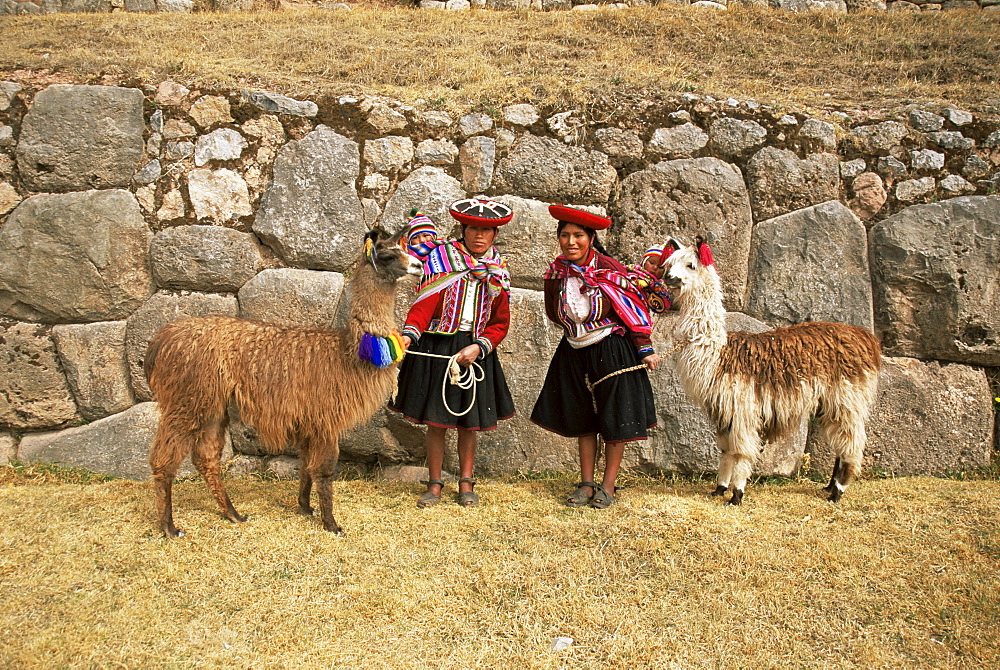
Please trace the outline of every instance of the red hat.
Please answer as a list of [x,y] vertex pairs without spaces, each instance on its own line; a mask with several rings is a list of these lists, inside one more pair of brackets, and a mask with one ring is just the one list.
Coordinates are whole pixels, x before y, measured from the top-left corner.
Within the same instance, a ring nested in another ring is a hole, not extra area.
[[597,230],[604,230],[610,227],[612,223],[611,219],[578,209],[563,205],[549,205],[549,211],[550,215],[557,220],[582,226]]
[[450,205],[449,211],[453,218],[463,224],[478,227],[499,227],[509,222],[513,216],[513,210],[509,207],[496,201],[474,198],[470,198],[456,201]]

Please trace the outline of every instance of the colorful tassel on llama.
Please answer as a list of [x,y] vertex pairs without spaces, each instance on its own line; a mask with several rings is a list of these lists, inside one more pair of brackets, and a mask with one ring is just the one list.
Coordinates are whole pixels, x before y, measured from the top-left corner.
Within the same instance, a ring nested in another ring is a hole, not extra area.
[[375,336],[369,333],[363,333],[358,352],[359,359],[366,361],[380,368],[384,368],[393,363],[398,363],[403,357],[405,350],[401,339],[398,333],[394,332],[388,337]]

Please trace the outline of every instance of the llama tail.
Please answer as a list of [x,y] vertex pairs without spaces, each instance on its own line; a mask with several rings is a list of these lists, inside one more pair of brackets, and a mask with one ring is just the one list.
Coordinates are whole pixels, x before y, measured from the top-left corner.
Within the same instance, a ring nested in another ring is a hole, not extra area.
[[143,364],[143,370],[147,383],[150,382],[154,369],[157,356],[162,345],[162,337],[156,336],[147,349]]

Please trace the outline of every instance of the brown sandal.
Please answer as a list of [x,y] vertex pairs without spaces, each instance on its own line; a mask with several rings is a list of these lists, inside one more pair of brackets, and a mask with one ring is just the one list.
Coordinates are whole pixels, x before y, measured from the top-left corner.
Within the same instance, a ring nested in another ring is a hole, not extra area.
[[616,503],[616,498],[613,494],[617,491],[617,487],[612,487],[612,492],[608,492],[602,485],[597,485],[594,496],[590,499],[589,506],[598,509],[605,509]]
[[576,489],[567,500],[566,503],[569,507],[577,508],[587,506],[591,501],[593,494],[589,494],[584,490],[588,486],[593,492],[597,492],[597,485],[593,482],[581,482],[576,485]]
[[420,481],[420,483],[425,485],[429,488],[419,498],[417,502],[417,508],[425,508],[433,506],[437,504],[441,501],[441,494],[435,495],[430,490],[430,486],[435,485],[439,485],[443,488],[444,482],[438,478],[425,481]]
[[[467,492],[459,493],[458,498],[458,504],[464,507],[471,507],[478,506],[480,501],[478,495],[471,491]],[[474,487],[476,483],[472,478],[459,478],[459,484],[466,482],[470,483]]]

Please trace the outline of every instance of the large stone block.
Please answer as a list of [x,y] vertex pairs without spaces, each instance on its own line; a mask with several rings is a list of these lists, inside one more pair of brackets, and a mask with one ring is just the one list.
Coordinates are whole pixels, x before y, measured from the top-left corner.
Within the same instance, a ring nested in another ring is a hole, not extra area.
[[417,208],[434,221],[441,235],[446,236],[457,223],[448,213],[448,207],[454,201],[467,197],[460,182],[437,167],[425,166],[412,171],[399,185],[385,206],[381,219],[382,224],[389,232],[395,232],[405,223],[412,208]]
[[744,120],[728,117],[723,117],[712,121],[709,130],[710,139],[713,147],[720,156],[727,159],[735,159],[762,145],[767,137],[767,130],[754,120]]
[[511,293],[511,326],[509,335],[498,348],[498,354],[514,401],[517,414],[512,419],[501,422],[497,429],[480,435],[477,456],[477,470],[487,474],[507,474],[526,471],[577,469],[577,444],[575,439],[563,438],[530,422],[530,414],[543,384],[550,360],[562,336],[562,330],[549,322],[544,313],[543,294],[539,291],[513,289]]
[[241,175],[229,169],[196,169],[187,174],[188,190],[195,216],[200,220],[207,219],[218,222],[226,222],[253,214],[247,183]]
[[55,345],[46,328],[36,324],[18,323],[8,326],[0,325],[0,426],[21,429],[49,428],[61,425],[77,417],[76,408],[66,378],[60,365]]
[[411,138],[399,136],[390,136],[381,138],[365,141],[363,155],[366,166],[366,172],[376,172],[386,174],[393,174],[399,171],[409,164],[414,159],[414,145]]
[[[925,362],[910,358],[884,358],[880,375],[877,399],[867,426],[868,440],[865,450],[864,467],[882,470],[897,475],[938,475],[986,466],[990,463],[994,426],[994,420],[989,386],[983,369],[957,364],[942,364],[935,361]],[[811,434],[808,447],[814,468],[822,472],[832,471],[833,457],[828,445]]]
[[897,121],[886,121],[881,123],[857,127],[851,130],[849,138],[861,152],[870,154],[885,155],[899,147],[910,131],[905,125]]
[[212,292],[235,292],[263,268],[263,257],[255,236],[230,229],[214,226],[191,225],[164,229],[155,235],[150,246],[150,253],[154,276],[159,287],[178,290],[194,290]]
[[310,326],[319,328],[332,327],[335,323],[345,284],[344,275],[334,272],[313,271],[297,269],[270,269],[261,272],[243,286],[238,293],[240,317],[277,324]]
[[28,189],[36,191],[64,191],[127,186],[142,157],[144,144],[143,93],[137,89],[103,86],[85,86],[54,84],[37,94],[31,108],[24,117],[16,153],[20,175]]
[[118,189],[56,195],[37,195],[24,200],[10,215],[0,231],[0,314],[18,319],[49,323],[118,320],[126,317],[151,295],[153,288],[148,249],[152,234],[143,220],[138,203],[131,193]]
[[130,389],[128,369],[125,357],[125,343],[126,321],[115,321],[86,324],[60,325],[53,327],[52,332],[63,368],[82,417],[91,421],[124,411],[135,403]]
[[794,210],[837,199],[839,195],[839,159],[833,154],[812,154],[801,160],[792,151],[765,146],[747,162],[747,181],[755,220],[759,221],[769,219]]
[[890,355],[955,361],[988,366],[1000,366],[1000,276],[1000,196],[965,196],[930,204],[911,206],[877,224],[871,232],[871,255],[876,327],[885,349]]
[[715,158],[696,158],[662,162],[628,176],[622,182],[617,196],[609,210],[617,225],[610,229],[610,249],[623,262],[637,263],[648,246],[663,243],[668,236],[674,236],[691,244],[696,235],[706,235],[713,249],[723,283],[727,309],[741,308],[747,280],[747,269],[752,223],[749,197],[739,168]]
[[356,256],[360,240],[367,230],[362,204],[356,190],[356,183],[360,170],[359,144],[321,126],[300,140],[291,141],[282,147],[273,166],[273,179],[261,199],[253,229],[289,265],[311,269],[325,269],[343,272],[350,268]]
[[496,140],[492,138],[483,136],[472,136],[462,144],[459,154],[459,161],[462,173],[462,182],[465,189],[472,193],[482,193],[488,190],[492,182],[496,158]]
[[17,448],[17,442],[11,433],[0,431],[0,465],[5,465],[16,458]]
[[[147,402],[136,405],[126,411],[83,426],[58,431],[28,435],[22,439],[19,450],[19,459],[31,463],[54,463],[83,468],[115,476],[141,481],[150,478],[148,454],[159,423],[159,410],[156,403]],[[186,458],[179,472],[182,477],[197,474]],[[223,460],[227,460],[233,455],[227,439],[222,456]]]
[[618,175],[605,154],[568,145],[551,138],[544,138],[526,134],[519,138],[511,148],[507,156],[499,162],[494,179],[494,191],[525,197],[544,199],[553,202],[569,204],[606,204]]
[[[496,200],[510,207],[514,212],[514,216],[510,223],[501,228],[495,245],[507,259],[513,285],[524,288],[541,289],[543,285],[543,276],[550,263],[560,252],[556,232],[557,221],[547,212],[549,203],[540,201],[504,195],[495,197]],[[600,208],[586,207],[588,211],[603,215],[604,211]]]
[[[719,452],[715,437],[715,429],[709,423],[702,409],[695,405],[683,389],[673,356],[665,356],[660,366],[650,374],[657,409],[658,427],[651,432],[649,440],[638,443],[637,449],[626,452],[632,457],[626,463],[632,467],[652,472],[669,472],[700,473],[717,471]],[[789,476],[797,470],[805,449],[807,433],[807,421],[805,417],[799,428],[786,437],[773,443],[766,443],[754,469],[755,474]],[[657,351],[663,353],[670,351],[675,343],[672,332],[679,321],[678,312],[669,312],[659,318],[654,328],[653,341]],[[729,312],[726,316],[726,329],[733,331],[763,332],[769,329],[766,324],[741,313]]]
[[188,317],[211,315],[237,316],[238,304],[235,295],[183,292],[179,294],[164,292],[159,292],[154,295],[128,318],[126,332],[126,355],[133,392],[139,401],[151,400],[152,396],[143,371],[143,364],[148,346],[153,337],[165,324]]
[[835,321],[873,330],[872,292],[867,253],[867,237],[865,227],[851,211],[838,201],[831,201],[761,222],[754,229],[750,257],[746,312],[774,326],[784,326],[807,321]]

